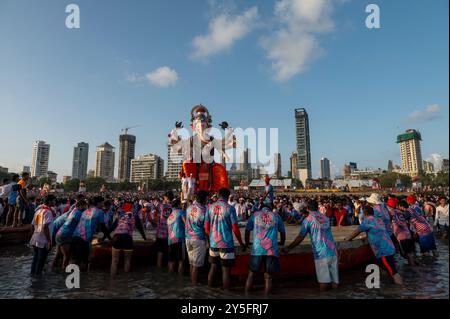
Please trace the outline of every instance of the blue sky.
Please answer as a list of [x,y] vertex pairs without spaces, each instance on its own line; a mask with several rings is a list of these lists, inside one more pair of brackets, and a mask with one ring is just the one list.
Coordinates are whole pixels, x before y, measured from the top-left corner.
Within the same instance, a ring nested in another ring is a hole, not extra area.
[[[279,149],[282,155],[284,173],[289,169],[289,155],[295,148],[294,108],[305,107],[310,117],[313,175],[318,176],[321,156],[330,158],[337,173],[347,161],[355,161],[362,167],[386,168],[388,159],[400,162],[396,136],[409,127],[422,131],[424,158],[449,158],[448,0],[405,0],[391,1],[340,0],[218,1],[125,1],[48,0],[42,1],[0,0],[0,112],[1,116],[0,165],[16,170],[18,166],[31,163],[32,142],[41,138],[51,144],[49,169],[61,175],[70,175],[74,145],[82,141],[90,143],[89,169],[94,167],[95,146],[107,141],[117,147],[121,128],[138,124],[131,132],[137,136],[136,154],[154,153],[166,157],[166,137],[176,119],[188,123],[190,107],[201,102],[210,109],[215,124],[227,119],[234,127],[279,128]],[[381,12],[381,29],[367,29],[365,7],[371,3],[379,4]],[[65,7],[70,3],[79,4],[81,16],[81,29],[67,29]]]

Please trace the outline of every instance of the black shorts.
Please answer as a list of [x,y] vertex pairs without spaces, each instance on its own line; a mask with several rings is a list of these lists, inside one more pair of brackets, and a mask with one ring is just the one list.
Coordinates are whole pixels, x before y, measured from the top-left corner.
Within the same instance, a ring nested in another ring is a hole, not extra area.
[[118,250],[132,251],[133,249],[133,237],[127,234],[117,234],[113,236],[112,241],[112,245],[113,249]]
[[379,266],[387,271],[391,277],[398,273],[396,264],[394,259],[394,255],[390,255],[392,256],[384,256],[380,258],[377,258],[377,259]]
[[89,262],[90,248],[89,242],[88,242],[84,240],[79,237],[74,237],[72,238],[71,247],[71,254],[73,259],[77,261],[86,263]]
[[157,252],[167,253],[168,249],[168,239],[166,238],[167,239],[156,238],[155,245],[155,246]]
[[235,257],[234,248],[210,248],[209,253],[209,262],[212,264],[224,267],[233,267],[235,264]]
[[172,244],[169,247],[168,260],[171,262],[176,262],[183,261],[185,258],[185,246],[184,242],[180,242]]
[[399,243],[400,253],[403,258],[407,258],[408,256],[409,255],[414,253],[414,245],[415,245],[412,239],[407,239],[403,240],[400,240]]
[[255,256],[251,255],[250,257],[249,264],[249,268],[251,272],[256,273],[260,271],[261,267],[262,266],[263,266],[264,272],[270,274],[279,272],[280,270],[279,258],[275,256]]

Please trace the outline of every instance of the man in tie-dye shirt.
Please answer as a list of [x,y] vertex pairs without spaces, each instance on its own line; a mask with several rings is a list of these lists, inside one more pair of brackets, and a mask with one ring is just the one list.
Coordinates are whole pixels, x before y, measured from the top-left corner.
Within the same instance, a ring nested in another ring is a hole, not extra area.
[[159,268],[162,268],[164,255],[168,253],[168,229],[167,220],[172,212],[172,202],[174,198],[174,195],[172,191],[167,191],[163,197],[163,203],[154,206],[155,209],[153,214],[154,222],[156,225],[156,236],[155,245],[157,253],[157,264]]
[[209,236],[210,244],[209,259],[211,266],[208,278],[208,286],[212,286],[214,277],[218,266],[221,265],[223,274],[223,286],[225,290],[229,289],[231,268],[235,262],[235,255],[233,233],[236,237],[240,245],[245,249],[239,228],[235,209],[227,202],[230,195],[230,190],[226,188],[219,189],[219,200],[209,206],[206,216],[205,223],[205,228],[206,232]]
[[417,234],[420,248],[422,254],[432,252],[433,256],[437,257],[438,256],[436,244],[432,226],[429,223],[419,207],[415,204],[411,204],[411,199],[410,202],[402,201],[399,204],[400,208],[405,211],[405,215],[407,216],[407,219]]
[[175,271],[176,264],[178,263],[178,271],[180,275],[183,275],[183,262],[185,258],[185,232],[186,212],[181,209],[181,201],[177,199],[173,201],[173,209],[170,215],[167,220],[168,230],[168,239],[169,249],[168,264],[169,272],[172,273]]
[[197,284],[199,268],[204,266],[206,254],[206,243],[205,220],[207,209],[205,205],[207,200],[208,194],[206,191],[199,191],[196,195],[196,199],[192,205],[187,208],[185,228],[186,245],[189,261],[191,267],[190,269],[191,281],[193,285]]
[[310,200],[307,205],[308,215],[303,221],[300,228],[300,232],[296,239],[284,250],[286,253],[301,243],[308,234],[310,238],[314,256],[317,279],[319,283],[321,291],[325,291],[331,288],[337,288],[339,283],[337,250],[331,229],[330,220],[324,215],[318,212],[318,202],[314,200]]
[[95,196],[90,201],[90,208],[84,211],[81,216],[80,220],[72,235],[71,252],[74,263],[80,265],[83,270],[89,269],[89,260],[91,247],[91,243],[93,236],[97,229],[98,226],[108,239],[111,239],[108,230],[105,225],[105,216],[103,210],[104,198],[101,196]]
[[53,267],[55,267],[59,256],[57,255],[62,255],[63,259],[62,266],[62,270],[66,270],[65,269],[69,263],[70,255],[70,249],[72,240],[72,236],[81,218],[82,214],[87,207],[87,202],[84,200],[79,200],[76,204],[75,208],[71,211],[66,212],[55,220],[53,224],[54,241],[55,241],[57,245],[56,250],[57,252],[54,260]]
[[284,224],[280,216],[276,213],[274,213],[271,204],[265,204],[263,208],[252,215],[248,221],[245,234],[245,242],[248,246],[250,242],[250,232],[253,232],[253,242],[249,265],[250,269],[246,284],[246,291],[251,290],[253,283],[254,273],[258,273],[262,265],[264,265],[265,293],[268,294],[271,292],[272,284],[272,274],[278,272],[280,268],[279,263],[278,236],[278,231],[280,234],[280,244],[283,245],[286,237]]
[[365,206],[363,209],[365,217],[362,223],[349,237],[345,239],[350,241],[357,237],[361,232],[365,232],[367,235],[367,239],[377,260],[379,265],[387,271],[393,279],[396,284],[402,285],[402,278],[398,272],[394,257],[396,252],[394,245],[387,231],[383,220],[374,216],[374,209],[370,206]]

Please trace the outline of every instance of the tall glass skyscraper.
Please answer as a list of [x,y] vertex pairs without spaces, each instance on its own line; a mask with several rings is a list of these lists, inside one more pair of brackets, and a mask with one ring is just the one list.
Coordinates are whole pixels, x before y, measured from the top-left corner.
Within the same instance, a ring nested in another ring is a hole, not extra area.
[[298,158],[297,163],[298,173],[297,175],[305,187],[306,183],[306,180],[311,179],[311,161],[310,142],[309,121],[308,114],[304,108],[295,109],[296,130],[296,134],[297,154]]

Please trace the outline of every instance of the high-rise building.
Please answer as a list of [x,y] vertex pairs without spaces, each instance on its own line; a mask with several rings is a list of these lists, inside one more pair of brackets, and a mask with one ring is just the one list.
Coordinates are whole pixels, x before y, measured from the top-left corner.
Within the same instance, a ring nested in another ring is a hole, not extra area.
[[350,177],[351,173],[352,173],[352,169],[350,165],[349,164],[345,164],[343,170],[344,177],[346,178]]
[[136,138],[134,135],[124,134],[120,135],[119,142],[119,166],[118,177],[119,181],[130,181],[130,177],[131,161],[135,156],[135,150]]
[[388,163],[388,172],[392,172],[394,169],[394,164],[392,160],[389,160]]
[[164,160],[160,157],[156,155],[152,154],[143,155],[131,160],[130,175],[130,180],[134,183],[138,183],[149,180],[160,179],[164,176]]
[[309,121],[308,114],[304,108],[295,109],[296,131],[296,140],[298,160],[297,159],[298,176],[303,185],[306,185],[306,180],[311,179],[311,159],[310,144]]
[[238,168],[242,171],[247,171],[251,169],[250,156],[250,151],[247,147],[242,153],[241,158],[240,168]]
[[172,151],[172,149],[169,145],[168,150],[168,162],[167,166],[166,179],[169,180],[178,180],[179,178],[179,173],[181,172],[183,160],[183,155],[179,153]]
[[352,172],[358,170],[357,163],[353,162],[349,162],[349,166]]
[[115,153],[115,148],[111,145],[106,142],[104,144],[97,146],[96,151],[96,158],[95,177],[100,177],[104,179],[109,182],[113,182],[114,180]]
[[330,161],[326,158],[322,158],[320,162],[321,164],[321,178],[324,179],[331,179]]
[[1,166],[0,167],[0,173],[2,173],[7,174],[9,170],[8,168]]
[[448,173],[449,171],[449,159],[443,159],[441,169],[441,171]]
[[290,161],[290,166],[292,179],[298,179],[298,163],[297,165],[298,156],[296,152],[294,152],[291,154]]
[[35,177],[40,178],[46,176],[48,170],[49,160],[50,145],[43,141],[36,141],[33,145],[33,149],[31,169],[31,177]]
[[434,164],[430,162],[424,160],[423,163],[423,171],[426,173],[434,173],[435,169],[434,171]]
[[423,170],[423,165],[420,140],[422,140],[420,132],[413,129],[408,129],[405,133],[398,135],[397,139],[397,143],[400,144],[400,149],[402,168],[403,173],[408,174],[413,177],[418,176]]
[[74,147],[73,159],[72,172],[72,179],[85,180],[87,177],[88,156],[89,150],[89,144],[84,142],[80,142],[76,147]]
[[279,153],[275,153],[274,156],[274,161],[275,169],[274,176],[277,178],[281,178],[282,176],[281,156],[281,154]]

